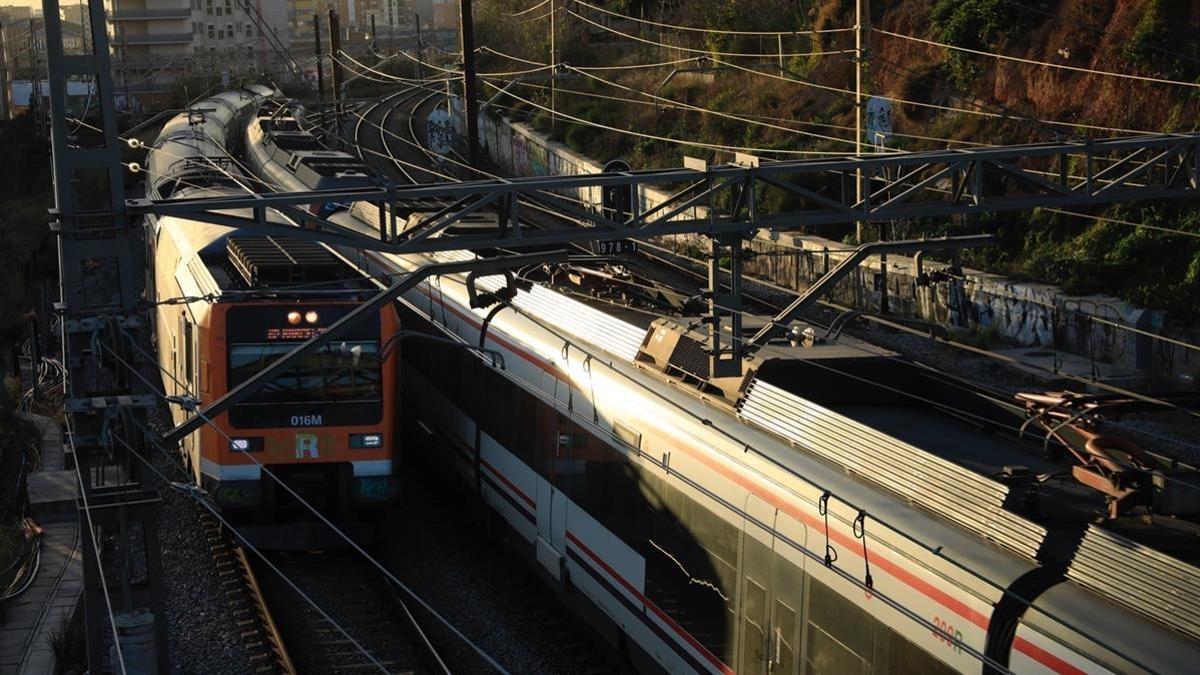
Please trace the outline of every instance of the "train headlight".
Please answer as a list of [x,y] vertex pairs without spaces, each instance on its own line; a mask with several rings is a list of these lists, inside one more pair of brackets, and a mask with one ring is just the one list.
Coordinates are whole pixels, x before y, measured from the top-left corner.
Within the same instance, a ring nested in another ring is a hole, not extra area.
[[263,448],[263,439],[260,437],[254,437],[250,438],[230,438],[229,448],[231,452],[260,452]]
[[287,316],[287,320],[290,325],[299,325],[302,319],[301,312],[293,310],[288,312]]
[[382,434],[351,434],[349,438],[349,444],[351,449],[374,449],[381,448],[383,439]]
[[315,324],[319,321],[319,316],[317,312],[310,310],[305,315],[305,321],[309,324]]

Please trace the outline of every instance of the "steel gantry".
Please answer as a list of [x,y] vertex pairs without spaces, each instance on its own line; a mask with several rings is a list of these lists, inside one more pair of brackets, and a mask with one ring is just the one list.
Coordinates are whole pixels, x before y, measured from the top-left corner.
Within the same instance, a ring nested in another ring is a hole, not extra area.
[[[742,241],[762,229],[785,230],[790,228],[1053,207],[1097,205],[1120,201],[1200,196],[1200,134],[1164,134],[1121,138],[839,158],[769,162],[738,154],[736,163],[711,166],[691,159],[684,168],[489,180],[163,201],[131,200],[126,207],[132,213],[171,215],[267,233],[284,228],[293,236],[298,230],[267,218],[271,208],[310,224],[300,235],[336,244],[400,254],[460,249],[521,248],[620,239],[649,239],[678,233],[710,236],[708,310],[710,373],[737,374],[744,350],[768,339],[817,296],[807,293],[798,309],[778,318],[745,346],[737,339],[723,349],[720,325],[728,319],[734,336],[740,331]],[[368,201],[378,208],[378,237],[366,237],[340,225],[302,212],[309,203]],[[871,253],[906,252],[985,245],[983,239],[952,239],[874,244],[851,257],[857,265]],[[652,187],[671,196],[652,205],[644,199],[630,199],[628,211],[596,207],[572,196],[602,191],[644,195]],[[576,223],[573,227],[547,229],[529,228],[521,216],[525,204],[552,208]],[[485,208],[499,212],[496,229],[440,238],[450,226]],[[396,211],[420,211],[437,198],[447,205],[431,213],[419,213],[401,227],[396,224]],[[853,265],[838,268],[814,287],[822,291],[851,269]],[[720,259],[729,260],[731,279],[727,293],[720,288]],[[783,209],[763,210],[770,193],[782,194]]]
[[[89,1],[88,52],[68,53],[64,48],[59,0],[43,0],[50,96],[55,200],[51,226],[58,237],[61,297],[56,306],[62,330],[63,361],[67,369],[65,411],[70,416],[69,437],[80,489],[78,504],[79,529],[84,551],[84,613],[90,671],[170,672],[157,527],[160,498],[146,470],[136,463],[117,461],[128,448],[136,452],[148,446],[146,412],[158,404],[152,388],[137,369],[147,366],[137,358],[138,343],[148,338],[140,273],[145,269],[140,224],[126,209],[124,177],[105,18],[100,0]],[[67,118],[66,87],[70,80],[83,80],[93,87],[97,134],[90,134],[82,123],[72,126]],[[149,625],[153,631],[147,649],[130,650],[128,664],[118,635]],[[119,579],[119,592],[107,593],[102,555],[109,561],[108,577]],[[111,660],[105,646],[109,637],[116,643]],[[98,543],[108,538],[103,553]]]
[[[591,174],[478,180],[463,182],[157,201],[137,199],[126,202],[130,214],[174,215],[234,227],[291,227],[269,222],[265,209],[292,209],[319,202],[363,201],[392,206],[437,198],[449,200],[450,205],[394,232],[381,232],[381,238],[363,247],[398,253],[419,253],[462,248],[465,242],[477,247],[555,245],[588,240],[620,238],[644,239],[682,233],[707,234],[828,225],[1052,207],[1100,205],[1111,202],[1200,196],[1200,133],[1153,135],[1094,140],[851,157],[770,162],[751,159],[740,164]],[[620,220],[565,197],[587,188],[623,187],[643,193],[646,188],[662,189],[673,196],[649,208],[634,200],[632,213]],[[580,223],[576,228],[536,230],[525,227],[521,218],[522,200],[552,206]],[[435,236],[463,218],[486,207],[500,210],[498,229],[469,238],[439,239]],[[319,226],[312,236],[343,244],[349,230],[306,214],[305,221]],[[763,195],[774,192],[787,195],[787,208],[763,211]],[[871,178],[862,198],[856,198],[855,175],[860,168]],[[704,208],[716,203],[725,205],[721,210]]]

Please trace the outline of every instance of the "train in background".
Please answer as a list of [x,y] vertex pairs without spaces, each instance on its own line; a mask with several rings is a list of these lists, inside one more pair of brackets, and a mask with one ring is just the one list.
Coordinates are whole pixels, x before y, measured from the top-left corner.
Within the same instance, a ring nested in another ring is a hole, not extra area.
[[[1200,657],[1200,580],[1194,550],[1164,548],[1165,534],[1180,532],[1185,543],[1197,532],[1193,477],[1163,466],[1112,480],[1138,496],[1113,518],[1109,496],[1073,479],[1072,461],[1005,429],[1029,421],[1036,429],[1063,429],[1058,409],[1028,420],[1020,406],[847,337],[769,345],[735,382],[707,378],[703,338],[684,320],[657,319],[574,300],[548,284],[497,293],[505,278],[448,275],[426,281],[402,297],[405,326],[458,342],[408,340],[401,349],[402,392],[434,465],[444,468],[480,497],[508,543],[640,672],[771,673],[1055,673],[1188,672]],[[407,273],[431,262],[469,259],[468,251],[405,256],[345,250],[369,278]],[[329,213],[332,221],[374,237],[383,218],[369,203]],[[471,300],[488,294],[513,300],[481,308]],[[267,164],[288,165],[287,153],[263,155]],[[1186,486],[1155,493],[1154,481]],[[280,166],[264,166],[262,175],[286,176]]]
[[[197,484],[211,493],[222,510],[258,545],[276,548],[321,548],[341,543],[266,472],[272,473],[295,492],[360,539],[374,536],[372,513],[397,497],[395,395],[398,387],[396,360],[380,353],[381,345],[399,329],[396,310],[387,308],[355,326],[183,440],[181,453]],[[189,396],[199,407],[208,404],[341,318],[375,290],[327,246],[300,237],[242,232],[236,229],[169,216],[148,220],[157,348],[166,393],[180,401]],[[205,99],[169,121],[156,140],[147,162],[147,196],[159,199],[244,195],[259,182],[241,168],[242,133],[249,119],[276,94],[268,87],[253,86]],[[185,406],[170,406],[176,424],[194,414]]]

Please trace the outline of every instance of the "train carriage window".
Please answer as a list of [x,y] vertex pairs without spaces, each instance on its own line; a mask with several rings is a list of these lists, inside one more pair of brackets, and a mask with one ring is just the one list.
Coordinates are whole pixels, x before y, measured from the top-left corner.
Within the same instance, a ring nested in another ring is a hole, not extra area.
[[483,430],[499,443],[522,460],[526,465],[535,468],[539,465],[541,450],[539,440],[539,419],[540,401],[497,371],[478,361],[476,357],[468,354],[466,358],[479,374],[476,394],[481,396],[479,416]]
[[767,604],[767,595],[765,589],[747,577],[744,591],[742,615],[743,643],[741,658],[739,662],[739,672],[748,675],[762,675],[765,671],[767,656],[765,649],[766,645],[765,627],[763,623]]
[[[569,472],[557,474],[556,479],[571,499],[646,560],[646,593],[648,598],[719,659],[732,665],[736,648],[738,556],[740,530],[679,489],[659,469],[643,465],[630,454],[585,433],[566,416],[558,416],[557,433],[562,436],[556,449],[570,445],[569,458]],[[547,451],[547,461],[553,461],[555,452]]]
[[[380,365],[377,358],[378,342],[350,342],[331,343],[322,349],[297,359],[294,366],[257,390],[245,399],[244,404],[276,404],[283,403],[342,401],[374,402],[380,399],[382,391]],[[295,343],[238,343],[231,346],[229,352],[229,378],[231,387],[243,382],[295,348]]]
[[657,492],[662,506],[653,510],[647,539],[636,545],[646,560],[646,585],[648,597],[657,604],[723,662],[732,663],[736,647],[737,565],[739,529],[722,519],[690,496],[672,485],[669,476],[657,481]]
[[809,611],[806,635],[807,649],[806,662],[808,675],[846,675],[871,673],[872,663],[875,619],[852,602],[810,577],[809,584]]
[[880,624],[879,629],[882,643],[879,647],[881,655],[876,672],[886,672],[890,675],[950,675],[956,671],[885,625]]

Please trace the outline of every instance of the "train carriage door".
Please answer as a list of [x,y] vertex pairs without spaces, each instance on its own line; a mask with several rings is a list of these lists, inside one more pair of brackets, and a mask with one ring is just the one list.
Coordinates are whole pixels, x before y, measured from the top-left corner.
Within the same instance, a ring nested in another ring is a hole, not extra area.
[[748,494],[746,501],[742,543],[741,605],[739,613],[739,627],[738,672],[744,675],[764,675],[768,672],[769,650],[769,614],[772,591],[774,528],[776,509],[753,494]]
[[807,531],[805,526],[784,512],[778,512],[775,519],[774,556],[772,579],[772,599],[768,656],[770,672],[774,675],[790,675],[798,672],[801,659],[800,647],[801,623],[804,594],[804,566],[806,558],[801,552],[807,545]]

